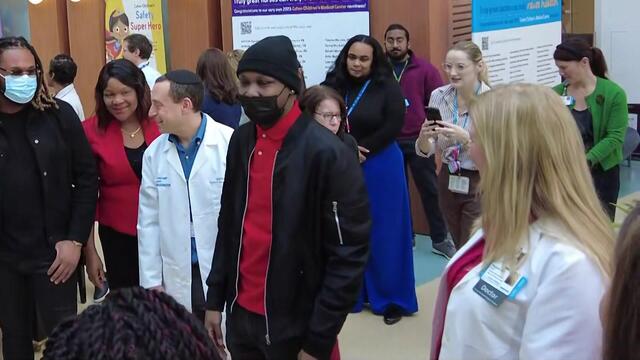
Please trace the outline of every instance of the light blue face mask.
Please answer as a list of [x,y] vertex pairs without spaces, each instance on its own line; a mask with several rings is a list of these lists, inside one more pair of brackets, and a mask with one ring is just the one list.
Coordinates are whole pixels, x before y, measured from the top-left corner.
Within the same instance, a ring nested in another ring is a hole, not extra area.
[[37,87],[37,79],[36,75],[5,75],[0,74],[5,80],[5,85],[4,96],[15,103],[21,104],[25,104],[31,101],[35,94]]

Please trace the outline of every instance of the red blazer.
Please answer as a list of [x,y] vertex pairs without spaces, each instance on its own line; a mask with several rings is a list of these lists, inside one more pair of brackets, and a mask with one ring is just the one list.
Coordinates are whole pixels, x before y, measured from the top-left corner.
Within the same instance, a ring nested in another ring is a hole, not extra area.
[[[134,236],[138,234],[136,230],[140,182],[130,165],[126,155],[120,127],[117,121],[112,121],[105,131],[99,128],[97,116],[94,115],[83,122],[84,130],[95,157],[99,173],[99,194],[96,219],[99,223],[110,227],[122,233]],[[146,119],[142,123],[142,129],[146,144],[150,145],[160,134],[157,124],[151,119]]]

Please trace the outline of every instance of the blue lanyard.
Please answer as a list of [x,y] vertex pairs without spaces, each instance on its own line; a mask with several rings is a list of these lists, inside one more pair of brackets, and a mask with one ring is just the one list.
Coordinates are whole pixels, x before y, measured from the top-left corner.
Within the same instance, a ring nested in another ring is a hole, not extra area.
[[[453,123],[454,125],[458,125],[459,119],[459,108],[458,104],[457,93],[454,97],[453,112]],[[461,128],[466,128],[468,120],[468,112],[464,117],[464,123]]]
[[[358,94],[353,103],[349,106],[347,105],[348,110],[347,111],[347,117],[349,117],[360,101],[362,97],[366,91],[371,81],[371,79],[370,79],[365,82],[365,83],[360,90]],[[348,91],[345,97],[345,103],[349,104],[348,103]]]
[[[454,96],[453,113],[453,123],[454,125],[458,125],[459,119],[459,110],[457,94],[457,89]],[[464,123],[462,126],[465,130],[469,119],[468,112],[467,113],[464,118],[465,118]],[[476,89],[476,95],[478,95],[481,89],[482,83],[480,83]]]

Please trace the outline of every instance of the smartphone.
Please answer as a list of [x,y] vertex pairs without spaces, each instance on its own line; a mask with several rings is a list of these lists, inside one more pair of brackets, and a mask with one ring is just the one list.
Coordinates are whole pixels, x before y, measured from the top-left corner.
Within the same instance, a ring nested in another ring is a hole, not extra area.
[[441,125],[436,123],[436,121],[442,120],[441,114],[438,108],[432,107],[425,107],[425,110],[427,118],[431,124],[432,125],[436,125],[439,127],[444,127]]

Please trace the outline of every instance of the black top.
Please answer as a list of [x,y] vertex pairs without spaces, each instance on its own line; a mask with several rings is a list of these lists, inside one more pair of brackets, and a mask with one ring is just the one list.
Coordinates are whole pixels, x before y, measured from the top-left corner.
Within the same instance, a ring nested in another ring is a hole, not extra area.
[[580,131],[585,148],[586,151],[588,151],[593,147],[594,141],[593,124],[593,120],[592,115],[588,109],[582,110],[578,110],[572,109],[572,114],[575,120]]
[[[373,80],[357,105],[348,117],[350,128],[350,134],[355,138],[359,145],[369,149],[371,154],[378,152],[393,142],[399,134],[404,123],[405,105],[401,89],[397,81],[392,78],[382,80]],[[338,89],[345,97],[348,107],[352,105],[365,82],[354,82],[346,89]]]
[[357,160],[358,159],[359,161],[359,151],[357,142],[354,137],[344,132],[339,132],[338,135],[345,145],[347,145],[353,152]]
[[35,271],[40,272],[47,269],[55,255],[53,248],[48,245],[46,238],[43,197],[39,171],[34,152],[29,143],[26,130],[26,110],[13,114],[0,113],[0,129],[5,137],[8,145],[5,152],[0,153],[0,157],[5,159],[1,178],[2,196],[0,211],[0,261],[7,262],[22,271]]
[[[0,227],[9,226],[9,233],[15,224],[15,220],[22,221],[28,225],[34,237],[43,232],[46,242],[43,246],[47,248],[52,256],[47,266],[53,261],[54,247],[58,241],[71,240],[83,243],[87,241],[95,216],[98,188],[95,160],[81,123],[76,113],[67,102],[56,99],[56,105],[42,111],[27,104],[24,117],[19,119],[24,122],[13,126],[24,126],[23,135],[26,139],[27,148],[20,136],[14,136],[19,130],[0,129],[0,154],[4,154],[0,160]],[[22,256],[16,250],[16,244],[3,239],[5,254],[8,250],[13,257]],[[37,259],[37,249],[25,244],[25,239],[21,237],[18,249],[29,248],[29,259]],[[17,161],[5,161],[10,156],[16,156],[24,162],[16,166]],[[32,216],[36,208],[40,208],[40,216]],[[1,208],[11,204],[10,213]],[[35,272],[45,271],[47,267],[38,267]],[[11,174],[12,178],[8,179],[4,176]],[[17,181],[34,183],[15,183]],[[14,151],[17,147],[24,150]],[[16,175],[20,171],[25,175]],[[31,194],[27,189],[34,190]],[[16,186],[21,195],[16,192]]]
[[396,77],[399,78],[408,65],[409,60],[395,61],[397,60],[389,59]]
[[125,151],[129,162],[131,167],[140,181],[142,178],[142,169],[143,155],[148,146],[145,142],[136,149],[127,148],[125,145]]

